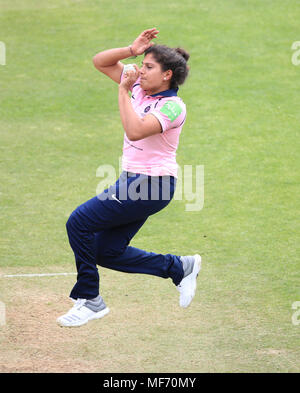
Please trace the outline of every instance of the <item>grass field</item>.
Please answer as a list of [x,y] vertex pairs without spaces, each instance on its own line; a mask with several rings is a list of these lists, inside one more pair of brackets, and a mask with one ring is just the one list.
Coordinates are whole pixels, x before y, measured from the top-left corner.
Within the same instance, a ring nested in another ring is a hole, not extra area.
[[[299,325],[292,323],[293,303],[300,300],[299,285],[299,143],[300,131],[299,91],[300,67],[292,64],[292,43],[299,40],[299,2],[295,0],[201,0],[136,2],[131,0],[0,0],[0,39],[6,46],[6,65],[0,65],[0,114],[1,208],[0,301],[6,305],[6,323],[0,326],[0,372],[300,372]],[[204,208],[199,211],[186,211],[186,199],[175,200],[164,210],[150,219],[133,240],[132,245],[151,251],[181,255],[201,253],[204,266],[199,277],[197,294],[190,308],[183,310],[178,307],[178,293],[170,281],[147,276],[129,275],[100,268],[101,293],[112,312],[107,317],[77,329],[62,329],[56,323],[56,318],[72,306],[68,298],[75,276],[4,278],[2,274],[64,272],[75,272],[74,258],[67,239],[65,223],[70,213],[81,203],[94,196],[99,182],[95,172],[100,165],[111,165],[118,169],[123,137],[117,102],[117,86],[93,68],[92,58],[99,50],[128,45],[143,29],[156,26],[160,31],[158,43],[183,47],[190,52],[190,77],[179,93],[187,105],[188,115],[177,156],[179,165],[204,165]]]

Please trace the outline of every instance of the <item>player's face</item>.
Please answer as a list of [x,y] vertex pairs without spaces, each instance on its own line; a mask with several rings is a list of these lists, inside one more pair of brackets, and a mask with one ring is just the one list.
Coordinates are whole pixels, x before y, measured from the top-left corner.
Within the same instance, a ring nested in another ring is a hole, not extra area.
[[161,66],[155,59],[151,53],[150,53],[145,56],[142,65],[140,69],[140,84],[142,89],[146,91],[147,94],[151,95],[168,89],[170,83],[167,75],[168,71],[163,73]]

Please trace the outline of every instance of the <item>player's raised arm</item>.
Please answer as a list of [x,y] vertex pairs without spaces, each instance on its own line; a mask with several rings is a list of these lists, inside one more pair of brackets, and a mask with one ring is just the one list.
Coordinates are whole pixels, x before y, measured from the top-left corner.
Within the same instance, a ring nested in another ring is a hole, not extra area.
[[123,69],[123,65],[120,60],[125,59],[133,55],[131,53],[130,47],[125,47],[121,48],[117,48],[106,50],[95,55],[93,59],[94,66],[101,72],[109,77],[117,83],[120,83],[121,76]]
[[121,76],[123,69],[123,65],[120,61],[127,58],[143,54],[146,49],[153,45],[152,39],[157,38],[158,30],[154,28],[143,31],[133,42],[132,44],[126,47],[116,48],[111,49],[100,52],[93,57],[93,61],[94,65],[98,70],[106,75],[110,78],[117,83],[120,83]]

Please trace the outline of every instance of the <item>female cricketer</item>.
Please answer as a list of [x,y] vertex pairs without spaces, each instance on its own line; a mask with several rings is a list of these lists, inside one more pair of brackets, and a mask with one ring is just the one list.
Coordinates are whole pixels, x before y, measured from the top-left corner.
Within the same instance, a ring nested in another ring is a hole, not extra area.
[[[97,265],[107,268],[129,273],[149,274],[164,278],[170,278],[179,291],[179,305],[184,308],[189,306],[195,294],[196,288],[196,279],[201,268],[201,258],[198,254],[191,256],[163,255],[129,246],[131,240],[148,218],[168,205],[174,194],[177,176],[176,152],[180,134],[186,118],[186,106],[178,96],[178,86],[183,84],[188,74],[188,64],[189,54],[181,48],[174,49],[153,43],[159,32],[156,28],[144,30],[128,47],[116,48],[103,51],[93,57],[95,68],[119,84],[118,96],[119,110],[124,133],[122,164],[122,172],[116,183],[75,209],[70,216],[66,224],[69,242],[75,256],[77,272],[77,280],[69,296],[75,301],[73,307],[64,315],[58,318],[57,322],[62,326],[80,326],[91,320],[101,318],[108,313],[109,309],[99,293],[99,275]],[[120,60],[144,54],[141,69],[136,65],[124,65]]]

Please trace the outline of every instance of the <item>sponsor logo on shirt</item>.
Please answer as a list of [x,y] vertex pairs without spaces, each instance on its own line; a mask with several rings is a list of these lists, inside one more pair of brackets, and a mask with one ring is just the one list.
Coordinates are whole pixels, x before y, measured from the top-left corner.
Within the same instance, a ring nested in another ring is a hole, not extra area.
[[160,112],[161,112],[167,116],[172,123],[180,114],[181,114],[182,110],[181,106],[176,102],[174,101],[167,101],[161,109]]

